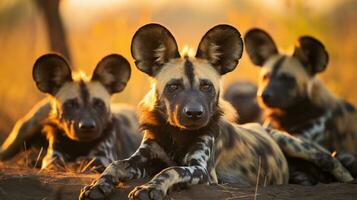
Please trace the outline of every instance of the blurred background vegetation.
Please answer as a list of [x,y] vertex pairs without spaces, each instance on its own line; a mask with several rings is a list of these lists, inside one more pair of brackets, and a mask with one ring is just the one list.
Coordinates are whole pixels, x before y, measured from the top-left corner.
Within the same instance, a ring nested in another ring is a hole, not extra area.
[[[11,129],[15,121],[28,112],[35,103],[45,96],[37,90],[32,80],[32,66],[36,58],[51,51],[59,51],[70,59],[74,70],[84,70],[89,76],[99,60],[106,55],[112,53],[120,53],[130,60],[133,70],[132,78],[124,92],[115,96],[114,101],[119,102],[124,102],[136,105],[148,90],[149,86],[147,78],[135,68],[130,53],[130,42],[134,32],[141,26],[150,22],[160,23],[169,28],[176,38],[180,49],[185,45],[196,48],[200,39],[207,30],[218,23],[226,23],[231,24],[238,28],[243,35],[251,27],[259,27],[265,29],[271,34],[282,51],[291,52],[298,37],[302,35],[311,35],[320,39],[326,46],[330,55],[330,61],[327,71],[320,76],[334,93],[357,105],[357,96],[355,78],[357,71],[356,65],[357,59],[357,41],[356,37],[357,1],[353,0],[316,0],[312,1],[298,0],[183,0],[179,1],[167,0],[146,1],[142,0],[0,0],[0,134],[0,141]],[[225,77],[224,81],[226,86],[235,80],[240,79],[256,82],[259,69],[251,64],[245,53],[237,69]]]

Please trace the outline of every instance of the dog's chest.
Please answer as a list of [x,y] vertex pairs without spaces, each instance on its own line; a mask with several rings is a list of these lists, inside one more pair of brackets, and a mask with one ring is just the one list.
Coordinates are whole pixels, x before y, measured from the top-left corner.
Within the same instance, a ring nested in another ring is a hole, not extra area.
[[[67,161],[74,161],[79,157],[83,157],[88,156],[91,152],[98,151],[104,142],[107,146],[114,147],[116,146],[115,135],[115,131],[112,129],[115,127],[110,126],[104,131],[101,137],[93,141],[87,142],[76,141],[72,140],[66,136],[64,132],[56,127],[51,126],[53,127],[44,129],[46,135],[52,135],[53,141],[52,148],[62,154]],[[100,154],[106,154],[102,156],[108,157],[106,156],[111,153],[108,149],[104,149],[107,151],[102,150]],[[110,149],[111,152],[115,149]]]
[[163,148],[172,161],[179,164],[184,164],[183,161],[185,157],[192,149],[192,147],[196,142],[199,135],[183,131],[179,132],[171,131],[173,132],[159,133],[156,137],[158,142]]
[[70,161],[82,156],[87,156],[91,150],[97,146],[100,141],[98,140],[91,142],[80,142],[74,141],[70,139],[65,136],[58,130],[55,141],[54,142],[54,148],[58,151],[63,155]]

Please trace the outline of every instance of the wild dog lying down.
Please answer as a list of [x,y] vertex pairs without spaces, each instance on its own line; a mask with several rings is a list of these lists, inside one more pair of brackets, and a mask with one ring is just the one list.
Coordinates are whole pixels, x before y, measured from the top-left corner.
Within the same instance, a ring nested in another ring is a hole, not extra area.
[[230,105],[220,98],[221,76],[235,69],[242,54],[243,44],[239,33],[234,27],[227,25],[218,25],[207,32],[201,41],[195,58],[187,57],[180,57],[175,39],[165,27],[157,24],[148,24],[139,29],[135,34],[132,41],[131,49],[136,65],[139,69],[153,78],[153,86],[151,90],[140,104],[141,114],[141,125],[144,130],[144,138],[139,148],[130,158],[113,162],[103,173],[100,178],[82,190],[80,199],[104,199],[113,191],[117,183],[154,175],[151,181],[134,189],[128,196],[132,199],[162,199],[173,185],[180,184],[195,184],[224,182],[251,185],[256,184],[257,176],[268,184],[282,184],[287,183],[289,176],[288,165],[283,152],[290,156],[302,158],[317,164],[334,175],[341,181],[350,181],[351,177],[338,161],[332,157],[323,149],[312,143],[295,138],[283,132],[271,130],[267,131],[257,124],[238,125],[231,121],[233,109]]
[[280,54],[272,38],[265,31],[258,29],[253,29],[246,33],[245,39],[246,49],[252,61],[256,65],[262,67],[259,80],[257,96],[260,104],[264,109],[266,116],[266,124],[270,126],[318,143],[332,152],[337,150],[337,156],[353,173],[357,175],[357,161],[355,156],[343,152],[353,153],[357,156],[357,113],[355,108],[350,104],[344,100],[339,99],[334,96],[316,76],[325,70],[328,62],[328,54],[323,44],[315,38],[308,36],[303,36],[299,38],[298,43],[292,55]]
[[24,141],[28,144],[44,135],[48,140],[40,146],[48,146],[47,153],[42,162],[42,168],[53,166],[62,166],[67,162],[95,159],[93,165],[103,169],[113,161],[129,157],[140,144],[140,136],[138,126],[138,120],[134,109],[124,105],[111,105],[111,96],[124,89],[130,77],[131,70],[128,62],[124,57],[114,54],[105,57],[100,61],[95,69],[91,80],[84,76],[73,77],[68,63],[62,56],[55,54],[47,54],[40,57],[33,66],[33,78],[39,90],[50,95],[50,101],[42,103],[16,124],[13,130],[1,148],[0,155],[1,161],[12,157],[23,147]]
[[229,85],[223,94],[223,98],[230,103],[239,114],[237,118],[237,123],[242,124],[253,122],[260,122],[261,120],[262,111],[258,104],[256,96],[257,88],[255,84],[248,81],[241,81],[239,80]]

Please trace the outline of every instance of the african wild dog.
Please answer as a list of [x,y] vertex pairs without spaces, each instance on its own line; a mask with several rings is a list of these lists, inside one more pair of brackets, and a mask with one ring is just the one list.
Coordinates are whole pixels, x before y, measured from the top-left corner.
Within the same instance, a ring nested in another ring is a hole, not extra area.
[[139,145],[140,139],[138,120],[134,109],[124,105],[111,104],[111,96],[115,93],[122,91],[125,87],[130,77],[131,71],[129,63],[124,57],[114,54],[105,57],[100,61],[95,69],[91,80],[82,74],[72,76],[69,64],[62,56],[55,54],[47,54],[42,56],[35,62],[33,70],[33,78],[39,90],[50,95],[50,99],[42,103],[32,111],[23,119],[18,121],[8,138],[1,147],[0,156],[1,160],[9,159],[19,151],[25,141],[29,143],[44,136],[48,139],[40,146],[48,146],[46,155],[42,161],[42,168],[55,167],[62,167],[67,162],[71,162],[95,159],[93,164],[98,170],[103,169],[113,161],[129,157]]
[[326,88],[322,82],[317,79],[316,75],[325,70],[328,63],[328,54],[323,44],[315,38],[308,36],[304,36],[300,37],[292,55],[280,54],[272,38],[264,31],[260,29],[253,29],[248,31],[245,37],[245,43],[247,52],[254,64],[262,67],[259,81],[257,94],[259,103],[264,109],[266,116],[266,124],[274,128],[280,129],[301,137],[318,143],[332,152],[337,150],[337,156],[353,174],[357,175],[357,161],[355,157],[348,152],[357,155],[357,113],[354,107],[346,101],[337,98]]
[[297,139],[283,132],[271,130],[267,131],[257,124],[237,125],[234,121],[234,109],[226,102],[220,98],[221,76],[235,69],[243,50],[243,44],[238,30],[228,25],[218,25],[208,31],[202,39],[199,45],[196,57],[180,56],[176,42],[172,34],[163,26],[156,24],[148,24],[139,29],[135,34],[132,41],[131,51],[138,69],[152,77],[153,81],[152,88],[140,104],[140,119],[141,125],[144,130],[144,138],[139,148],[130,158],[113,162],[103,173],[100,178],[82,190],[80,199],[104,199],[113,191],[117,183],[148,176],[155,175],[152,180],[145,184],[137,187],[129,194],[129,198],[136,199],[162,199],[173,185],[226,182],[250,185],[255,185],[258,176],[268,184],[282,184],[287,183],[289,175],[287,163],[283,151],[289,155],[309,160],[321,166],[336,176],[340,181],[346,181],[352,179],[350,175],[337,160],[330,156],[328,152],[312,143]]
[[256,85],[248,81],[236,81],[228,86],[223,94],[224,101],[225,100],[232,104],[232,105],[239,114],[237,118],[237,123],[242,124],[253,122],[260,122],[261,120],[262,111],[258,104],[256,96],[257,89]]

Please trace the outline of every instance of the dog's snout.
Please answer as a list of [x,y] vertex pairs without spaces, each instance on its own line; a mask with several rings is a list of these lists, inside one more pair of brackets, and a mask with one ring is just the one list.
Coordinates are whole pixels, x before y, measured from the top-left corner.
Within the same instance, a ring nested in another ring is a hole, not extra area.
[[184,113],[187,118],[195,120],[198,119],[200,119],[204,113],[204,111],[203,106],[199,105],[195,105],[197,106],[186,106],[184,109]]
[[96,129],[96,124],[94,120],[81,120],[78,125],[80,130],[83,131],[92,131]]

